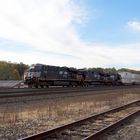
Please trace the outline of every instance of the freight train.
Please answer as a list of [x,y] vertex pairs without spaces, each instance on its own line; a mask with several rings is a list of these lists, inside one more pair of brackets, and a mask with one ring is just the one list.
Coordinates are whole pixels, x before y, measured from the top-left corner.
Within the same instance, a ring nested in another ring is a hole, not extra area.
[[140,74],[133,74],[124,72],[124,73],[113,74],[101,73],[93,72],[88,70],[82,69],[78,69],[66,67],[55,66],[39,64],[34,64],[36,65],[33,65],[25,72],[24,77],[24,83],[28,85],[28,87],[36,87],[36,88],[40,87],[42,88],[52,86],[86,86],[98,84],[111,85],[130,84],[135,84],[140,83]]

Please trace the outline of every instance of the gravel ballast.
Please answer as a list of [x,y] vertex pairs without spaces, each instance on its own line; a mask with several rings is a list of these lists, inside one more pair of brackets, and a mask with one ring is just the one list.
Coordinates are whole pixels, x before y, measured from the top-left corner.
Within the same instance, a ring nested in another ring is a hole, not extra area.
[[[56,127],[62,125],[66,124],[81,118],[86,117],[90,115],[99,113],[114,107],[120,106],[127,103],[135,100],[140,99],[140,88],[135,88],[133,89],[121,89],[113,91],[96,91],[80,93],[76,93],[56,95],[39,96],[19,98],[12,98],[13,103],[9,103],[10,99],[1,99],[0,112],[0,140],[6,140],[8,139],[13,140],[33,134]],[[4,100],[8,101],[6,103],[2,103]],[[99,94],[103,92],[107,92],[104,94]],[[31,100],[28,99],[30,98]]]
[[105,137],[100,139],[101,140],[140,140],[140,115],[135,117],[134,117],[128,121],[124,124],[123,124],[118,128],[116,130],[112,130],[112,131],[105,135]]

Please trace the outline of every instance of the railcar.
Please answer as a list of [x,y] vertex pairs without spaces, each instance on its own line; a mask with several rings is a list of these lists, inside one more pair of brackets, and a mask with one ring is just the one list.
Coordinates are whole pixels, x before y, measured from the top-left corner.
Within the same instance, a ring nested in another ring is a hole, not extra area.
[[118,74],[112,74],[106,73],[87,71],[89,70],[82,70],[80,68],[80,71],[82,71],[84,76],[84,84],[87,85],[101,84],[106,85],[116,85],[121,84],[121,76]]
[[134,84],[132,85],[136,84],[140,84],[140,74],[136,74],[128,72],[120,72],[119,74],[121,77],[121,83],[124,85],[129,85],[132,84],[130,85]]

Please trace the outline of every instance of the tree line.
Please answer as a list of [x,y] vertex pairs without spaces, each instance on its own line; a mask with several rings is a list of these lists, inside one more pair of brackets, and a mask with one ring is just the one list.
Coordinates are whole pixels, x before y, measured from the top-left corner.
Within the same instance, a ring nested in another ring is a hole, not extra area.
[[93,72],[105,73],[112,74],[116,74],[120,72],[128,72],[138,74],[140,74],[140,71],[138,71],[130,69],[124,68],[118,69],[118,70],[113,67],[114,68],[102,68],[98,67],[100,68],[89,68],[87,69]]
[[0,61],[0,80],[19,80],[23,79],[24,73],[28,68],[29,66],[25,64],[21,63],[23,62],[19,63],[13,63],[4,61]]

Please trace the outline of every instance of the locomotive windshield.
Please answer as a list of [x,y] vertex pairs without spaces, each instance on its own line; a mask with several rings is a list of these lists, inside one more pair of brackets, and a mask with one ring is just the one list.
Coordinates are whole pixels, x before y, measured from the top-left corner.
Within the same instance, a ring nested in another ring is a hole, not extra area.
[[31,66],[28,71],[29,72],[39,72],[41,70],[42,66],[38,65],[31,65]]

